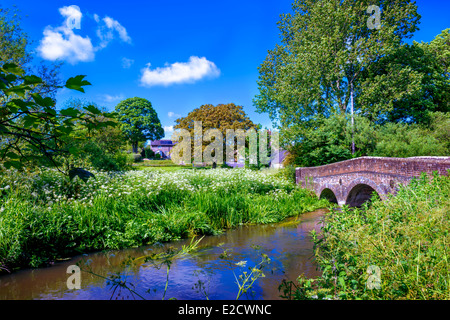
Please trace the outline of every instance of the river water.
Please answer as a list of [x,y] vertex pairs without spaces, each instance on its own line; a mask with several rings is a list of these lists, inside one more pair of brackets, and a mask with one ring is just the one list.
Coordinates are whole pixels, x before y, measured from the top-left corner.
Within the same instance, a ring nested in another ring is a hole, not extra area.
[[[94,253],[75,257],[67,261],[59,262],[47,268],[21,270],[10,275],[0,276],[0,300],[63,299],[69,300],[146,299],[155,300],[172,298],[190,300],[235,300],[239,290],[236,279],[261,261],[261,253],[265,254],[272,260],[262,268],[265,276],[255,281],[251,289],[239,299],[271,300],[280,299],[278,287],[283,279],[294,280],[302,273],[308,277],[317,277],[320,273],[316,269],[313,258],[312,242],[309,233],[313,229],[320,231],[320,219],[326,210],[318,210],[274,224],[243,226],[226,232],[218,236],[208,236],[203,238],[194,252],[183,257],[174,259],[170,265],[168,285],[166,290],[167,269],[165,264],[140,261],[126,266],[123,261],[159,252],[166,252],[169,247],[179,248],[190,243],[190,239],[164,244],[123,250]],[[68,267],[81,261],[80,285],[82,289],[68,289],[67,280],[72,275],[67,273]],[[135,293],[118,286],[115,291],[113,286],[104,278],[114,275],[125,282]]]

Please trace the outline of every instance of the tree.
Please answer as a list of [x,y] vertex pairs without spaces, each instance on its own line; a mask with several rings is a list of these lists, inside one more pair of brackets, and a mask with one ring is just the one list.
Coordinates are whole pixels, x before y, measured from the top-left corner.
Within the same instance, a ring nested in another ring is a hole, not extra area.
[[363,89],[358,97],[357,102],[361,107],[362,112],[372,120],[378,123],[391,122],[418,123],[427,123],[430,112],[450,112],[450,77],[448,56],[449,56],[450,37],[449,28],[429,43],[419,43],[415,42],[411,45],[405,44],[399,47],[391,54],[381,58],[378,62],[371,65],[363,73]]
[[[116,171],[123,170],[127,164],[127,156],[125,152],[126,141],[122,131],[121,131],[119,122],[114,117],[114,113],[107,113],[103,108],[99,107],[93,102],[88,102],[84,100],[76,98],[71,98],[63,105],[67,108],[74,108],[82,114],[90,113],[85,109],[90,106],[94,106],[103,112],[95,117],[99,123],[109,122],[115,124],[108,126],[102,126],[93,130],[89,130],[81,124],[76,124],[76,129],[70,135],[68,143],[70,147],[74,147],[80,150],[79,156],[72,156],[69,161],[82,167],[91,167],[97,170]],[[112,116],[108,119],[105,115]]]
[[31,61],[31,56],[26,48],[29,43],[28,35],[22,30],[18,21],[18,14],[10,9],[6,9],[0,8],[0,45],[1,49],[0,54],[0,60],[3,63],[14,63],[18,65],[23,65]]
[[[34,75],[25,75],[25,71],[16,64],[8,63],[0,63],[0,100],[1,104],[0,113],[0,161],[6,169],[13,167],[19,169],[23,168],[27,162],[42,165],[53,165],[61,171],[70,175],[72,167],[68,166],[66,172],[61,167],[64,158],[70,155],[76,155],[80,153],[79,149],[70,146],[70,136],[77,129],[77,125],[92,130],[112,125],[109,121],[99,122],[98,117],[103,113],[94,106],[90,105],[84,108],[87,112],[83,113],[73,108],[67,108],[57,111],[55,107],[56,101],[49,97],[43,97],[38,93],[32,91],[42,83],[42,79]],[[90,84],[82,74],[67,80],[64,87],[70,89],[84,92],[83,87]],[[111,117],[107,113],[104,117]],[[27,99],[28,95],[32,99]]]
[[36,62],[29,50],[29,46],[32,42],[29,40],[28,36],[23,30],[20,25],[20,17],[17,10],[7,9],[0,8],[0,64],[13,63],[19,66],[24,70],[26,74],[33,74],[38,76],[43,80],[40,84],[35,86],[29,93],[38,93],[42,96],[55,98],[58,88],[65,84],[60,78],[59,74],[62,63],[54,63],[48,64],[41,61]]
[[[293,14],[284,15],[279,24],[282,42],[269,52],[267,58],[259,68],[260,74],[258,84],[260,93],[253,99],[258,112],[266,112],[280,129],[282,141],[285,145],[301,141],[306,131],[316,127],[318,123],[334,114],[356,113],[360,107],[354,104],[358,95],[367,88],[362,86],[362,72],[385,56],[390,54],[402,43],[403,39],[410,38],[417,27],[419,17],[415,3],[409,0],[319,0],[297,0],[293,5]],[[373,5],[380,7],[380,24],[369,29],[368,21],[371,17]],[[352,152],[355,153],[354,142]],[[350,117],[352,124],[354,118]]]
[[[447,156],[449,151],[448,146],[448,140],[444,141],[440,141],[438,132],[434,132],[427,128],[422,127],[416,124],[394,123],[387,123],[376,132],[377,140],[376,147],[370,155],[372,156],[391,157],[405,157],[403,158],[419,156]],[[448,137],[448,128],[447,130],[447,139]],[[447,120],[447,125],[449,124]]]
[[[350,120],[348,115],[335,114],[323,120],[314,128],[305,131],[303,141],[294,145],[290,149],[291,157],[289,157],[291,164],[304,167],[310,167],[328,164],[349,159],[353,157],[366,156],[374,150],[376,142],[375,137],[376,127],[366,118],[355,114],[355,125],[352,129]],[[352,139],[357,147],[353,156],[352,154]]]
[[132,144],[133,153],[138,153],[138,143],[148,140],[157,140],[164,137],[164,130],[161,125],[160,121],[156,112],[153,108],[151,102],[143,98],[135,97],[134,98],[130,98],[120,102],[116,107],[117,117],[122,126],[122,130],[126,137]]
[[[201,131],[203,135],[210,129],[217,129],[222,136],[223,140],[220,144],[221,151],[226,149],[226,133],[228,129],[240,129],[244,130],[253,129],[258,130],[259,126],[254,124],[245,113],[242,106],[236,105],[233,102],[228,104],[220,104],[216,106],[210,104],[206,104],[199,107],[190,112],[187,116],[177,119],[174,129],[184,129],[188,130],[191,136],[194,136],[195,122],[201,122]],[[207,138],[202,138],[202,154],[209,143]],[[194,141],[192,141],[192,155],[195,152]],[[223,159],[226,160],[226,154],[223,152]],[[222,159],[217,159],[219,163],[223,163]]]

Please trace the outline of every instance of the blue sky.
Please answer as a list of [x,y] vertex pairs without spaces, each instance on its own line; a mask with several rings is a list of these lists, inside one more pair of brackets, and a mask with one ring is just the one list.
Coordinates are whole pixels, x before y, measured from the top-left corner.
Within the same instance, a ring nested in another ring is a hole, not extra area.
[[[69,1],[55,0],[50,1],[2,0],[2,7],[17,5],[22,17],[21,26],[34,42],[31,47],[40,59],[49,60],[62,59],[64,63],[61,76],[65,79],[80,74],[87,75],[86,79],[92,83],[83,94],[64,89],[57,96],[58,104],[62,105],[69,97],[78,97],[112,110],[121,100],[135,96],[148,99],[155,109],[169,137],[176,118],[187,114],[203,104],[235,103],[242,106],[252,121],[270,127],[268,115],[256,113],[252,100],[257,93],[258,66],[264,61],[268,50],[273,48],[280,39],[277,24],[280,14],[290,12],[293,0],[229,0],[223,1],[185,0],[95,1],[73,0]],[[450,1],[420,0],[416,2],[422,17],[420,27],[413,40],[429,42],[444,29],[450,27]]]

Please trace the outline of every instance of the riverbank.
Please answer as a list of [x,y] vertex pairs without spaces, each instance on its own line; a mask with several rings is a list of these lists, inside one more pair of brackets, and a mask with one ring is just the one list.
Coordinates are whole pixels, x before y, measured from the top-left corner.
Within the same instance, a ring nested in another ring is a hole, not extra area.
[[[50,268],[25,269],[0,277],[0,300],[105,300],[126,299],[165,300],[172,298],[186,300],[236,300],[239,290],[236,278],[256,267],[265,275],[258,278],[246,292],[241,294],[239,300],[280,300],[279,284],[285,279],[295,280],[300,272],[310,277],[320,275],[312,258],[313,248],[310,231],[320,229],[320,222],[326,209],[320,209],[313,212],[304,213],[297,217],[290,217],[279,223],[248,225],[242,225],[215,236],[206,236],[164,243],[134,248],[98,252],[77,256],[65,261],[58,262]],[[79,265],[81,269],[80,289],[72,290],[67,287],[68,276],[67,269],[74,265]],[[152,257],[169,252],[174,253],[170,260],[169,277],[164,259],[147,261],[142,257]],[[199,241],[194,250],[181,256],[177,254],[182,248]],[[267,254],[270,261],[260,265],[262,254]],[[118,280],[124,281],[123,286],[116,288]]]
[[102,250],[126,248],[187,238],[196,235],[214,235],[243,224],[261,224],[281,221],[288,217],[326,207],[328,203],[296,185],[279,174],[243,169],[181,170],[174,172],[150,171],[133,171],[122,173],[95,172],[95,179],[89,179],[86,183],[77,179],[71,181],[56,171],[46,169],[39,172],[23,173],[13,171],[1,176],[0,229],[0,266],[2,273],[11,272],[19,268],[47,266],[58,260],[82,253]]
[[301,277],[299,281],[286,287],[292,289],[291,299],[325,299],[402,300],[450,300],[450,177],[435,175],[431,180],[424,174],[420,179],[416,179],[407,186],[401,186],[397,194],[384,201],[375,200],[370,208],[355,209],[344,208],[326,214],[322,232],[315,235],[316,259],[320,268],[323,272],[320,278]]

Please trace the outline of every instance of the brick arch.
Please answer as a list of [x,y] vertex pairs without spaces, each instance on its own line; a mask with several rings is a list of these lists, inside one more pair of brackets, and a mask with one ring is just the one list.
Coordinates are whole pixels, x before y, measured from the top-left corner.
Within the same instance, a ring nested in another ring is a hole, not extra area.
[[[355,206],[355,202],[358,203],[359,201],[350,197],[354,196],[358,197],[358,193],[354,194],[353,192],[359,187],[360,188],[360,192],[366,192],[367,190],[368,189],[363,186],[367,186],[369,187],[376,192],[381,199],[384,200],[386,199],[386,194],[384,190],[377,184],[373,181],[372,180],[365,177],[359,177],[351,182],[347,187],[346,189],[347,191],[345,195],[345,204],[352,205],[350,206]],[[362,204],[361,202],[359,205]],[[368,195],[363,195],[366,196]]]
[[329,187],[323,187],[317,194],[318,197],[321,198],[324,196],[331,202],[339,203],[338,196],[339,195],[336,191]]
[[[432,173],[436,172],[441,175],[449,175],[450,165],[450,157],[424,157],[402,158],[368,157],[362,157],[316,167],[312,167],[296,168],[296,182],[303,187],[314,191],[319,198],[325,188],[331,190],[337,198],[339,206],[345,204],[349,195],[356,186],[361,185],[365,185],[376,191],[383,201],[386,199],[388,194],[396,194],[396,184],[408,184],[413,177],[417,177],[426,172],[431,177]],[[367,196],[369,188],[363,191]]]

